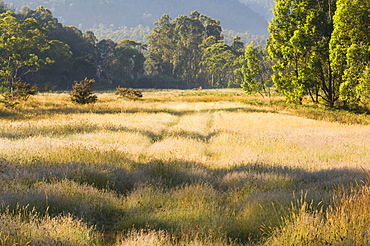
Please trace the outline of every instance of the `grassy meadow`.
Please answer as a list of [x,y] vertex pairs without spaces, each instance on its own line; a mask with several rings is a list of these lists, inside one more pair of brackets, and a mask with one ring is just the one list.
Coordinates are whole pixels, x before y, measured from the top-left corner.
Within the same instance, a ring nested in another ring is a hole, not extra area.
[[92,105],[77,105],[70,102],[68,93],[47,93],[36,95],[14,109],[8,109],[0,105],[0,245],[231,245],[370,245],[370,172],[370,116],[314,106],[284,106],[281,98],[264,99],[245,95],[239,89],[221,90],[184,90],[144,91],[141,100],[124,100],[111,93],[98,93],[98,102]]

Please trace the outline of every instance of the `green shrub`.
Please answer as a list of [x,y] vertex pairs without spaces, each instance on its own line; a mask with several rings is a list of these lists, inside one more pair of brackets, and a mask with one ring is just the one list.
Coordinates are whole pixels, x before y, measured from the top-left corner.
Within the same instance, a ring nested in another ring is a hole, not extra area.
[[97,100],[97,96],[93,93],[93,89],[92,89],[94,81],[94,80],[86,78],[79,82],[75,81],[75,82],[72,88],[73,89],[70,95],[71,100],[79,104],[84,104],[95,103]]

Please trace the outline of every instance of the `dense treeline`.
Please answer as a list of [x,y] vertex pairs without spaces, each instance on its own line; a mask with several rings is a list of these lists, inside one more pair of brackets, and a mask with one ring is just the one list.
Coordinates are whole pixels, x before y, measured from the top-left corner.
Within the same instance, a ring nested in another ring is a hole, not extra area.
[[[147,36],[151,34],[152,30],[153,29],[148,26],[139,25],[135,27],[122,26],[118,28],[100,24],[94,26],[89,30],[93,31],[98,40],[106,39],[110,39],[117,43],[124,39],[128,39],[143,43],[147,43],[148,41]],[[265,46],[267,35],[259,35],[253,34],[249,32],[237,32],[233,30],[228,30],[223,28],[222,32],[223,34],[225,44],[232,44],[235,37],[238,35],[243,43],[248,44],[253,42],[257,45]]]
[[38,85],[41,90],[70,90],[73,83],[87,77],[95,80],[98,87],[102,89],[118,87],[155,88],[193,88],[197,87],[214,88],[242,86],[246,92],[270,96],[269,88],[273,85],[285,96],[288,101],[301,104],[306,99],[331,106],[359,107],[370,108],[370,14],[370,2],[363,0],[354,8],[348,0],[276,0],[274,15],[269,28],[270,36],[267,42],[267,49],[251,44],[246,47],[240,36],[235,36],[233,42],[225,43],[220,21],[194,11],[188,15],[181,15],[173,19],[167,13],[160,17],[147,37],[147,44],[136,41],[125,39],[117,43],[110,39],[98,40],[92,31],[81,32],[77,27],[61,25],[48,9],[41,7],[33,10],[25,7],[17,14],[9,10],[4,3],[0,4],[0,65],[0,73],[3,87],[11,88],[13,84],[19,80]]
[[31,84],[37,84],[40,90],[70,90],[74,81],[79,81],[87,77],[96,80],[96,87],[103,89],[114,88],[118,86],[129,87],[172,88],[217,87],[235,86],[236,78],[233,71],[240,65],[235,61],[243,52],[244,44],[238,36],[230,46],[223,42],[222,28],[219,21],[206,16],[194,11],[188,16],[179,16],[172,21],[168,15],[164,15],[156,22],[152,34],[148,35],[148,45],[136,41],[125,39],[117,43],[109,39],[98,40],[92,31],[83,32],[76,27],[63,25],[52,15],[51,11],[40,6],[34,10],[24,6],[18,14],[8,10],[6,5],[2,4],[0,19],[0,30],[2,34],[0,38],[1,60],[1,74],[3,87],[11,88],[16,81],[21,80]]
[[86,77],[95,79],[98,86],[105,86],[122,84],[129,85],[136,79],[144,74],[144,57],[142,50],[146,47],[141,43],[129,40],[124,40],[118,44],[110,40],[102,40],[98,42],[93,32],[88,31],[84,33],[75,27],[62,25],[52,14],[49,10],[42,7],[32,10],[24,6],[18,14],[8,10],[6,5],[1,4],[0,27],[1,34],[0,38],[1,62],[0,72],[3,86],[10,88],[15,81],[20,80],[33,84],[37,84],[41,90],[70,90],[73,83]]
[[222,30],[219,21],[206,16],[194,11],[188,16],[179,16],[172,21],[168,15],[164,15],[155,23],[155,27],[152,34],[148,36],[149,52],[147,63],[147,69],[151,75],[160,76],[167,76],[176,80],[171,83],[175,83],[181,88],[190,88],[199,86],[212,87],[226,87],[235,80],[234,75],[235,61],[244,45],[237,37],[231,47],[223,42]]

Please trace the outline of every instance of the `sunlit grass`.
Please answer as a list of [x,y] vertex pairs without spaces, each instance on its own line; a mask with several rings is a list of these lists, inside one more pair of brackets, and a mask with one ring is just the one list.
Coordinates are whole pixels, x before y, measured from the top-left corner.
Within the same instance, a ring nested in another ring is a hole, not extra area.
[[[124,100],[111,93],[98,94],[98,102],[93,105],[76,105],[69,101],[68,94],[39,94],[15,109],[0,108],[0,202],[3,206],[0,222],[8,220],[19,206],[35,209],[31,216],[54,228],[63,228],[66,219],[72,222],[71,228],[77,228],[93,238],[90,245],[202,245],[219,245],[260,244],[265,241],[279,243],[302,221],[318,220],[319,226],[326,227],[330,217],[334,224],[344,221],[335,209],[361,205],[353,196],[360,196],[354,188],[350,195],[338,195],[339,202],[331,202],[339,186],[340,194],[344,194],[352,184],[365,179],[363,168],[367,171],[370,158],[370,135],[369,116],[340,112],[337,116],[322,109],[287,108],[280,105],[280,97],[272,100],[246,96],[239,90],[144,91],[142,100]],[[59,240],[52,236],[34,236],[30,239],[18,237],[8,240],[9,232],[1,228],[0,239],[26,245],[27,240],[45,240]],[[321,204],[322,210],[317,206],[298,212],[290,207],[296,199],[294,195],[301,192],[307,193],[306,199],[300,204]],[[12,228],[43,225],[34,225],[23,217]],[[317,224],[309,222],[304,230]],[[96,235],[102,235],[102,241],[96,240]],[[292,211],[296,214],[292,220],[289,216]],[[356,243],[364,240],[356,236]],[[335,214],[331,218],[326,211]],[[345,204],[346,199],[354,203]]]
[[268,240],[266,245],[370,245],[370,240],[369,236],[370,230],[369,228],[370,218],[369,206],[370,202],[370,195],[369,184],[365,185],[358,185],[352,188],[350,191],[338,190],[338,194],[334,196],[333,204],[326,209],[319,209],[315,210],[312,203],[302,200],[298,206],[293,207],[293,212],[287,219],[286,224],[275,232],[273,237]]
[[10,245],[72,245],[76,246],[83,245],[100,245],[102,242],[100,234],[95,231],[93,227],[87,225],[79,220],[75,219],[70,215],[52,217],[48,215],[41,216],[34,210],[29,211],[26,206],[25,208],[18,208],[13,211],[6,209],[0,216],[0,244],[5,246]]

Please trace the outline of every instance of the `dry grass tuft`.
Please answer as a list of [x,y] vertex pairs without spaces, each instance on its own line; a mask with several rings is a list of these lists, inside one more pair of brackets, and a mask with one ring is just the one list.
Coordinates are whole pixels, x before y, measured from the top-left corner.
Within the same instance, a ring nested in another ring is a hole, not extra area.
[[370,199],[370,188],[368,184],[366,185],[357,185],[351,188],[349,192],[345,190],[338,189],[332,205],[325,209],[313,209],[312,203],[303,202],[299,210],[294,211],[284,226],[274,232],[272,236],[265,245],[370,245],[369,233],[370,213],[369,209]]
[[79,220],[74,219],[71,215],[52,217],[48,215],[42,216],[34,210],[29,211],[28,207],[18,208],[11,212],[8,208],[2,213],[0,215],[0,245],[73,245],[77,246],[82,245],[100,245],[102,241],[100,240],[101,235],[95,231],[93,227],[88,226]]

